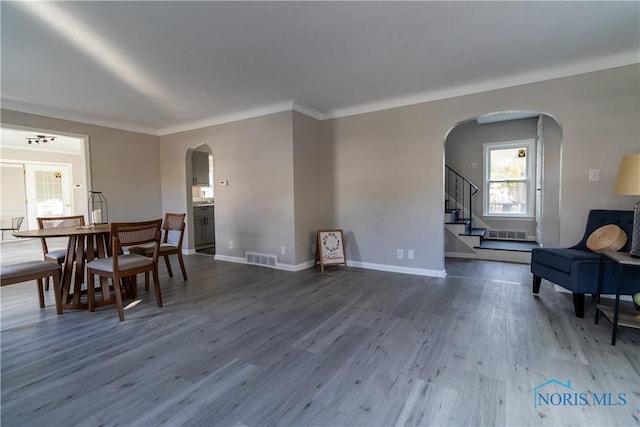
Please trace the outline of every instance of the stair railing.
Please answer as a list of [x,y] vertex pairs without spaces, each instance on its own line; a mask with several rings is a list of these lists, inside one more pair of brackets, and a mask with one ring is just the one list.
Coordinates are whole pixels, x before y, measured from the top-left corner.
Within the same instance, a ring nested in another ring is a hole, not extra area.
[[447,165],[445,165],[445,209],[450,212],[457,209],[463,216],[458,219],[468,221],[470,233],[472,231],[473,211],[473,198],[478,194],[478,187],[470,181],[465,178]]

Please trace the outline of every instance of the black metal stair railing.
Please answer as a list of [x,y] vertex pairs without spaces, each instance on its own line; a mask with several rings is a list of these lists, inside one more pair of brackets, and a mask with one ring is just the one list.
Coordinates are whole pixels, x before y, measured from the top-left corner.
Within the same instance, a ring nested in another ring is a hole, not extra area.
[[447,213],[458,212],[457,220],[461,221],[468,222],[468,230],[470,233],[473,229],[472,225],[473,217],[473,199],[478,192],[478,187],[474,184],[452,169],[447,165],[445,165],[445,210]]

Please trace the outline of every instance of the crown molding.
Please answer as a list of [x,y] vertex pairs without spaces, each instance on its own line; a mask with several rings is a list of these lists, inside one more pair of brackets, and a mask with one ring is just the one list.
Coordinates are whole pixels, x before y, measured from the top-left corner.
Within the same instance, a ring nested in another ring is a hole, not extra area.
[[296,111],[311,117],[317,120],[325,120],[326,114],[312,108],[301,105],[293,101],[283,103],[275,104],[250,110],[221,116],[217,116],[195,121],[188,122],[180,125],[161,129],[158,131],[158,135],[163,136],[175,133],[197,129],[254,118],[286,111]]
[[424,92],[409,96],[383,100],[325,112],[291,101],[259,107],[254,109],[201,119],[159,129],[100,118],[80,113],[64,112],[53,108],[37,106],[9,99],[1,99],[1,108],[32,114],[139,133],[161,136],[243,120],[286,111],[296,111],[318,120],[333,119],[368,113],[468,95],[577,75],[640,63],[640,51],[629,51],[613,55],[520,74],[481,82]]
[[2,98],[1,103],[1,108],[20,112],[30,114],[38,115],[57,119],[77,122],[85,124],[117,129],[122,130],[158,136],[157,130],[153,128],[100,118],[91,115],[87,115],[80,113],[74,113],[66,111],[57,110],[53,108],[38,106],[18,101]]
[[326,115],[323,119],[333,119],[418,104],[501,89],[593,72],[640,63],[640,51],[630,51],[622,53],[598,58],[530,72],[464,85],[402,97],[364,104],[356,106],[333,110]]
[[293,101],[281,103],[274,104],[253,109],[204,119],[194,121],[186,122],[182,124],[165,128],[159,129],[157,134],[161,136],[192,130],[228,123],[287,111],[293,110]]
[[327,118],[327,114],[315,109],[293,102],[293,110],[308,116],[317,120],[323,120]]

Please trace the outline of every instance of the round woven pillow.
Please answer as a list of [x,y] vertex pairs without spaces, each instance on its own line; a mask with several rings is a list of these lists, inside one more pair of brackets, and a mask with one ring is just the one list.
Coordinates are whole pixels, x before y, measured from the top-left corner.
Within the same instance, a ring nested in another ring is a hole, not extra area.
[[610,224],[601,227],[593,231],[588,238],[586,244],[587,248],[596,253],[599,253],[605,251],[618,251],[627,243],[627,235],[620,227],[614,224]]

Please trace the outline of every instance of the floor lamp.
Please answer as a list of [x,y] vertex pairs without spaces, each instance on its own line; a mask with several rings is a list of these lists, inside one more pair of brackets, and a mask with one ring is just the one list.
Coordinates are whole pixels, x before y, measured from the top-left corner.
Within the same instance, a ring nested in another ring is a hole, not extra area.
[[[640,153],[638,154],[627,155],[622,158],[618,172],[615,188],[615,194],[640,196]],[[640,200],[634,205],[634,215],[629,255],[633,257],[640,258]]]

